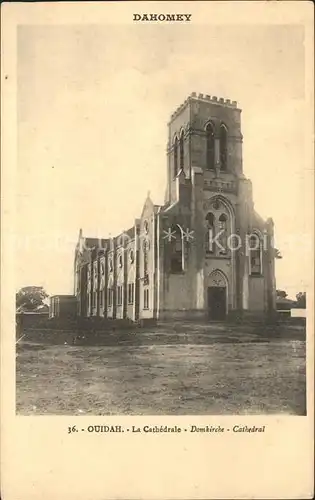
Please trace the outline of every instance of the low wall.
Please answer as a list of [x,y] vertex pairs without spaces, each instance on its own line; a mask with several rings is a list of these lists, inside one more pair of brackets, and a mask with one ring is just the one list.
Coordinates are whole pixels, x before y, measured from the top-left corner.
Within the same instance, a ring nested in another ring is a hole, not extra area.
[[228,319],[231,323],[266,324],[274,325],[279,324],[295,325],[306,326],[306,318],[300,317],[291,317],[290,310],[278,311],[273,311],[269,313],[257,312],[240,310],[238,311],[230,311],[228,315]]
[[47,321],[49,317],[49,313],[36,313],[27,312],[23,313],[17,313],[16,316],[16,321],[17,327],[21,329],[26,328],[30,328],[42,325],[43,324]]
[[74,318],[70,316],[66,317],[58,317],[50,318],[46,317],[34,322],[28,321],[22,324],[19,324],[19,330],[35,329],[39,330],[72,331],[109,331],[117,329],[129,329],[137,326],[138,324],[128,319],[117,320],[113,319],[99,317],[81,318]]

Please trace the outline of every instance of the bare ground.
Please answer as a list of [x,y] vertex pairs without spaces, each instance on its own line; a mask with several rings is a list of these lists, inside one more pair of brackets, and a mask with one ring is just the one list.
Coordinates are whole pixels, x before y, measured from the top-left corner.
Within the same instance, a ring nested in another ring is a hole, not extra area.
[[82,415],[86,414],[101,415],[188,415],[287,414],[304,415],[306,411],[305,338],[297,329],[267,333],[256,328],[236,329],[214,325],[205,327],[186,328],[130,333],[124,333],[118,346],[99,337],[96,345],[71,345],[71,342],[64,343],[65,336],[53,342],[48,334],[30,332],[17,344],[16,373],[16,406],[18,415]]

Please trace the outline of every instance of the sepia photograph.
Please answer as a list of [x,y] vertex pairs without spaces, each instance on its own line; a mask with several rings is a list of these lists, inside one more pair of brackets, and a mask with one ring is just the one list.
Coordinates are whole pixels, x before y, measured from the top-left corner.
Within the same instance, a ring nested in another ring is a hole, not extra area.
[[75,25],[19,25],[17,31],[17,136],[16,321],[16,412],[20,415],[306,415],[306,317],[308,276],[307,255],[311,247],[311,236],[304,194],[303,117],[305,102],[304,34],[302,25],[198,26],[186,19],[174,25],[163,18],[154,24],[138,15],[129,26]]
[[314,56],[313,12],[307,1],[199,2],[5,2],[1,7],[1,478],[1,496],[7,500],[75,500],[289,499],[314,498]]

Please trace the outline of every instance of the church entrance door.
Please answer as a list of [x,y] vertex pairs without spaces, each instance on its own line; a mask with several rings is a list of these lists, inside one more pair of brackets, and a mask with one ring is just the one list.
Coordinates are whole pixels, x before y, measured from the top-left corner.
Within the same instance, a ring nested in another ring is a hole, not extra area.
[[212,286],[208,288],[208,313],[209,319],[214,320],[224,320],[226,316],[226,287]]

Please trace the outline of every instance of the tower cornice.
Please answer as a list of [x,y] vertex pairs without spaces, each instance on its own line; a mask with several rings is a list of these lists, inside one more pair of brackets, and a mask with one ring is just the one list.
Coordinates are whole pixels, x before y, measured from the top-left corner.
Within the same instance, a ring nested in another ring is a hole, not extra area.
[[238,106],[237,101],[215,96],[212,96],[207,94],[205,95],[201,93],[197,94],[196,92],[192,92],[186,99],[172,114],[168,124],[170,124],[189,104],[193,102],[197,102],[210,103],[218,106],[222,106],[235,109],[241,112],[241,110]]

